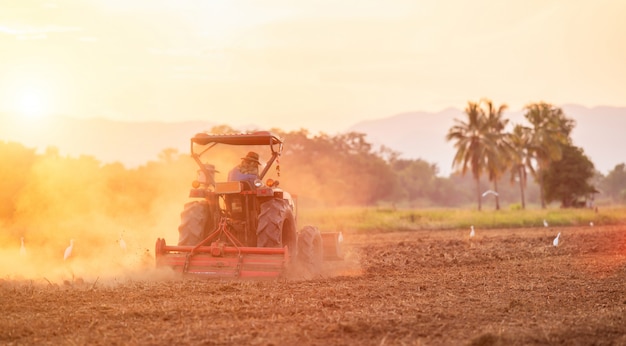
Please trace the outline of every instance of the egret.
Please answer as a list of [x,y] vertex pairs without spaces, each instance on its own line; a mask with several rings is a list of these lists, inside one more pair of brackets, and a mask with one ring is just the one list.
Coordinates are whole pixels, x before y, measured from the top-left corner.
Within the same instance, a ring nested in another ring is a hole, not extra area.
[[544,218],[543,223],[544,227],[548,227],[548,223]]
[[21,256],[25,256],[26,255],[26,251],[24,243],[24,237],[21,237],[21,241],[20,254]]
[[71,255],[74,243],[74,239],[71,239],[70,241],[70,245],[65,249],[64,256],[64,260],[67,260]]
[[475,232],[474,227],[472,224],[470,233],[469,237],[471,238],[475,236]]
[[553,246],[556,246],[554,247],[558,246],[559,242],[559,240],[561,233],[559,232],[553,241]]
[[592,221],[588,224],[592,227],[594,226],[594,223]]
[[482,197],[487,197],[485,196],[492,194],[490,195],[498,196],[498,193],[496,191],[490,190],[485,191],[482,195]]
[[126,251],[127,247],[126,243],[122,237],[122,235],[120,235],[119,244],[122,250]]

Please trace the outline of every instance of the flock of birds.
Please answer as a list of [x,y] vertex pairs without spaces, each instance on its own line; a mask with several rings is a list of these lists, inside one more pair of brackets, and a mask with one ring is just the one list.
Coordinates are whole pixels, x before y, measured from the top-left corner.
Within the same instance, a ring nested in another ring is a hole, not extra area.
[[[561,235],[561,232],[558,232],[558,233],[554,239],[553,239],[552,244],[555,248],[556,247],[560,244],[559,243]],[[473,225],[471,225],[470,229],[469,238],[474,238],[475,236],[475,229]],[[549,223],[544,218],[543,223],[544,227],[549,227]],[[588,224],[592,227],[594,226],[593,222],[591,222]]]
[[[64,252],[63,259],[65,261],[67,261],[72,255],[72,253],[74,245],[74,239],[70,239],[69,246],[67,246]],[[21,256],[26,256],[27,253],[24,240],[24,236],[20,238],[21,243],[19,252]],[[118,241],[117,241],[120,247],[123,251],[126,251],[127,247],[126,243],[121,234],[120,237]]]
[[[74,245],[74,239],[70,239],[70,243],[68,247],[64,250],[63,260],[66,261],[71,257]],[[117,241],[120,247],[124,251],[126,251],[127,245],[124,239],[122,233]],[[26,256],[26,248],[24,242],[24,237],[21,237],[20,256]],[[556,248],[559,244],[559,240],[561,235],[560,231],[553,240],[552,245]],[[469,236],[471,238],[475,238],[475,228],[471,224]],[[544,219],[543,222],[544,227],[549,227],[548,221]],[[340,236],[339,242],[343,241],[343,237],[340,232],[339,238]],[[594,226],[593,222],[590,222],[590,226]]]
[[[498,196],[498,192],[491,190],[486,190],[482,195],[482,197],[485,197],[489,195]],[[559,245],[559,239],[561,235],[560,231],[552,242],[553,246],[556,247]],[[469,237],[472,238],[475,236],[475,232],[474,227],[472,224],[470,232]],[[549,227],[549,225],[546,219],[544,219],[543,222],[544,227]],[[589,224],[592,228],[594,225],[592,221]]]

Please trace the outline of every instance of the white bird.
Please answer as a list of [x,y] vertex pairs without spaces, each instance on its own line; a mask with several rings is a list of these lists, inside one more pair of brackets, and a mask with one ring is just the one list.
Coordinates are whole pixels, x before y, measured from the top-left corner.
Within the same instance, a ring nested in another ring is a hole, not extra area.
[[594,223],[592,221],[588,224],[592,227],[594,226]]
[[559,240],[561,233],[559,232],[553,241],[553,246],[556,246],[554,247],[558,246],[559,242]]
[[491,194],[495,196],[498,196],[498,193],[492,190],[489,190],[485,191],[482,195],[482,197],[486,197],[487,195]]
[[471,238],[475,236],[475,232],[474,227],[472,224],[471,229],[469,236]]
[[71,239],[70,241],[70,245],[65,249],[64,256],[64,260],[67,260],[71,255],[74,243],[74,239]]
[[24,237],[21,237],[21,241],[20,254],[21,256],[25,256],[26,255],[26,251],[24,243]]
[[548,223],[544,218],[543,223],[544,227],[548,227]]
[[125,251],[127,248],[126,242],[124,240],[120,234],[119,244],[121,248],[121,249]]

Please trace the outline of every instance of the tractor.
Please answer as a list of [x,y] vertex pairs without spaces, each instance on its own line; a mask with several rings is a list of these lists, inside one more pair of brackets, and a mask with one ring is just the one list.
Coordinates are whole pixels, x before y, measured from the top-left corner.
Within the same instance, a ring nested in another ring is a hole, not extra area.
[[[167,245],[164,238],[157,238],[155,252],[157,267],[169,267],[178,272],[197,276],[227,278],[269,278],[284,277],[290,269],[314,274],[319,273],[324,260],[342,260],[340,244],[343,239],[341,232],[320,232],[316,226],[307,225],[298,230],[297,223],[298,204],[296,198],[281,188],[278,179],[264,179],[275,163],[276,174],[280,177],[280,158],[283,151],[283,140],[269,131],[258,131],[248,133],[226,134],[199,133],[191,138],[191,156],[198,166],[197,177],[193,182],[189,195],[191,201],[186,203],[181,214],[181,222],[178,228],[179,240],[177,245]],[[261,148],[268,161],[261,163],[255,179],[216,181],[215,177],[218,172],[210,158],[219,158],[219,148],[240,149],[244,152],[253,149]]]

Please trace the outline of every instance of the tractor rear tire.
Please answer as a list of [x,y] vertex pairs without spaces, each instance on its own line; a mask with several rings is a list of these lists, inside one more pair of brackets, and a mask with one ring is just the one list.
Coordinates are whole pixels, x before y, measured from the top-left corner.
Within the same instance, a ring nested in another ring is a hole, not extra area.
[[297,242],[298,246],[297,257],[299,266],[311,275],[316,275],[321,272],[323,261],[323,255],[322,238],[320,232],[317,227],[311,226],[310,225],[304,227],[299,233]]
[[205,237],[205,231],[207,223],[209,220],[209,204],[205,201],[193,201],[185,204],[183,212],[181,212],[181,223],[178,228],[179,234],[178,246],[194,246],[200,243]]
[[295,220],[291,209],[285,201],[281,199],[272,199],[261,204],[257,230],[257,247],[283,247],[287,246],[290,254],[295,255],[296,247],[296,233]]

